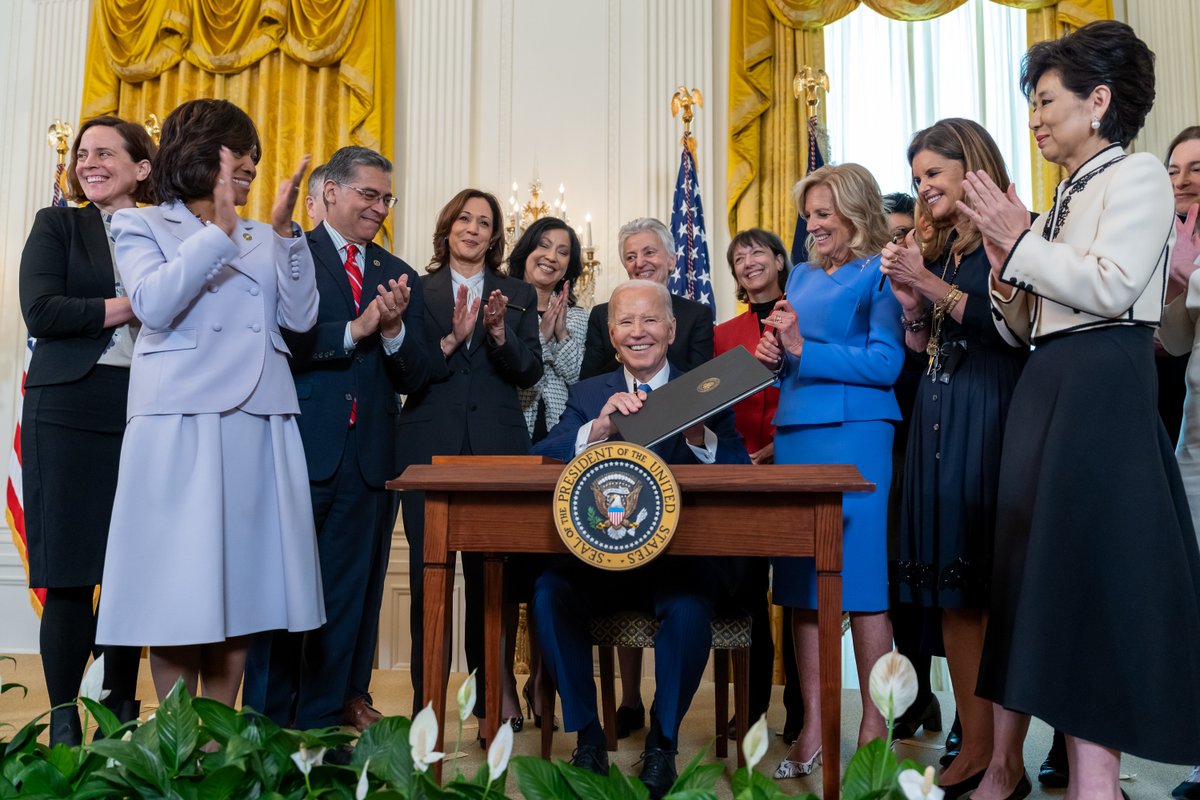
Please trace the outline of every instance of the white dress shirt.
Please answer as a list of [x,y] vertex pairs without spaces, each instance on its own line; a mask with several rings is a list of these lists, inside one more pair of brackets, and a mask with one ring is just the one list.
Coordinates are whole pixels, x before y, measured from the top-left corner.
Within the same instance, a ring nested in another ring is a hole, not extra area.
[[[364,261],[367,245],[357,242],[352,242],[343,237],[326,219],[323,223],[338,254],[339,261],[344,266],[346,261],[348,245],[353,244],[358,248],[357,263],[361,273],[365,276]],[[404,340],[406,330],[401,321],[401,331],[395,338],[389,338],[380,333],[385,353],[391,355],[399,350]],[[351,334],[351,323],[347,322],[343,340],[344,349],[348,352],[354,350],[356,346]],[[364,283],[359,307],[360,311],[363,304],[374,298],[368,298],[368,288]]]

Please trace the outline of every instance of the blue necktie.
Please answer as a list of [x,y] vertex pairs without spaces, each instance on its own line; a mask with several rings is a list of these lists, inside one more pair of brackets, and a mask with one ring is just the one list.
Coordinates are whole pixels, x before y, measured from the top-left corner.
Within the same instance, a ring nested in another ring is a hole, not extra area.
[[647,384],[643,383],[638,383],[636,389],[644,392],[648,395],[653,389]]

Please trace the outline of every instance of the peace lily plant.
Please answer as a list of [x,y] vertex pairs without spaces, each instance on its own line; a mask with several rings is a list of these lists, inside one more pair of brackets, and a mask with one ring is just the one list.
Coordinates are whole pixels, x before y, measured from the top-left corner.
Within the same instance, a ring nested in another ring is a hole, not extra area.
[[[526,756],[512,757],[513,731],[508,723],[501,726],[474,777],[458,773],[440,785],[430,768],[445,758],[437,749],[438,725],[430,704],[411,720],[386,716],[357,737],[335,728],[300,731],[284,729],[251,710],[235,710],[206,698],[192,698],[180,681],[149,720],[122,724],[102,703],[103,663],[98,661],[83,682],[78,701],[100,729],[94,741],[75,747],[43,745],[36,740],[46,726],[44,713],[24,726],[6,742],[0,739],[0,798],[177,798],[181,800],[353,798],[357,800],[503,800],[509,797],[508,773],[513,773],[514,795],[533,800],[645,800],[648,794],[641,782],[612,767],[605,777],[559,762]],[[916,676],[910,663],[894,651],[878,661],[871,673],[870,696],[888,721],[888,740],[876,740],[861,748],[849,763],[842,786],[845,800],[942,800],[943,792],[934,784],[932,767],[922,773],[912,761],[898,763],[890,748],[893,721],[916,699]],[[764,715],[751,727],[741,745],[747,764],[728,777],[736,800],[771,800],[786,796],[775,781],[755,769],[767,752],[770,737]],[[701,763],[708,753],[702,751],[685,767],[667,797],[676,800],[716,800],[716,784],[727,775],[723,764]],[[459,689],[458,741],[476,700],[476,680],[473,672]],[[345,751],[354,742],[348,764],[334,764],[330,752]],[[25,689],[0,681],[0,693]]]

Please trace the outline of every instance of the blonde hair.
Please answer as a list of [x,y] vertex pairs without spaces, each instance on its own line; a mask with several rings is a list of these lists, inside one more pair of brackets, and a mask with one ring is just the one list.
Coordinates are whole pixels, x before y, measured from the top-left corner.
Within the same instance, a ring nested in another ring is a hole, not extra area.
[[[811,173],[796,184],[793,191],[800,216],[806,219],[805,204],[808,192],[817,186],[827,186],[831,193],[835,212],[846,220],[853,230],[848,247],[855,258],[864,258],[878,253],[889,239],[881,192],[875,179],[865,167],[853,162],[839,165],[827,165]],[[824,268],[830,266],[827,259],[816,251],[811,234],[806,242],[810,262]]]

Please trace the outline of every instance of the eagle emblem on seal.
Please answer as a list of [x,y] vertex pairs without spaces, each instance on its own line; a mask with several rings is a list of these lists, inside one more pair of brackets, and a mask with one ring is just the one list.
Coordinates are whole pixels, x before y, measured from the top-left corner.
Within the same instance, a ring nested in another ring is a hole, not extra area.
[[591,486],[595,503],[594,508],[589,508],[588,517],[593,529],[606,532],[611,538],[618,540],[635,531],[648,515],[648,510],[643,508],[636,517],[638,499],[643,487],[640,480],[626,472],[615,470],[598,476]]

